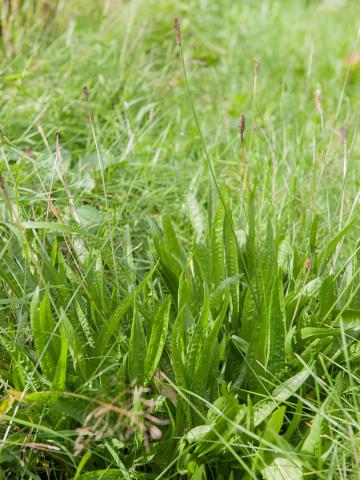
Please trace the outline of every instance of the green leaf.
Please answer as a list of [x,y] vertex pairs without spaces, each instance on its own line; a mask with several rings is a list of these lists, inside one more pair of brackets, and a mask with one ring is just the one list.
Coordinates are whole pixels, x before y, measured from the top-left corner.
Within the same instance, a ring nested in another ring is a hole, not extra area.
[[199,279],[199,285],[203,286],[205,283],[209,289],[211,286],[211,273],[212,269],[211,260],[211,252],[204,244],[200,244],[196,246],[194,257],[195,277]]
[[53,378],[52,388],[56,391],[63,391],[65,388],[66,379],[67,363],[68,343],[68,339],[64,328],[60,328],[61,338],[61,347],[60,354],[55,373],[54,380]]
[[168,329],[169,318],[171,302],[171,298],[167,297],[165,301],[160,306],[154,319],[146,354],[145,363],[145,375],[147,382],[151,379],[156,369],[161,357],[166,340]]
[[270,307],[267,312],[268,338],[267,369],[271,372],[275,373],[283,368],[285,360],[285,340],[286,336],[285,325],[285,311],[282,286],[280,273],[278,273],[274,281],[271,293],[270,303]]
[[308,434],[302,446],[301,451],[312,454],[320,453],[321,443],[321,439],[323,419],[323,413],[321,414],[317,413],[313,418],[311,422],[311,426]]
[[329,275],[324,279],[320,288],[319,295],[319,306],[318,319],[319,323],[323,323],[324,319],[326,319],[331,311],[336,305],[335,284],[334,275]]
[[324,423],[326,426],[326,419],[334,404],[338,403],[337,399],[341,398],[342,393],[344,389],[344,384],[341,371],[336,378],[334,387],[331,391],[326,399],[322,403],[319,408],[319,410],[312,419],[308,433],[302,445],[301,449],[302,453],[320,456],[322,452],[322,441],[323,443],[322,435],[325,428]]
[[303,474],[302,465],[299,459],[295,456],[291,457],[292,458],[278,456],[271,464],[263,469],[261,473],[262,473],[264,480],[303,480]]
[[159,258],[159,269],[165,283],[175,302],[177,301],[179,282],[182,272],[182,270],[179,264],[176,260],[165,248],[162,243],[162,239],[156,238],[154,240],[154,244],[157,254]]
[[184,363],[183,361],[182,354],[185,350],[183,331],[184,327],[183,324],[185,316],[184,315],[184,311],[186,306],[184,306],[179,312],[173,326],[173,329],[171,339],[171,361],[177,385],[180,387],[186,388],[187,386]]
[[211,431],[212,427],[211,425],[200,425],[196,427],[195,427],[185,434],[184,439],[186,440],[190,443],[196,443],[200,440],[202,440],[205,436],[205,435]]
[[212,267],[212,271],[213,279],[215,287],[219,286],[221,282],[225,280],[225,255],[224,232],[224,221],[225,213],[224,208],[221,202],[219,202],[215,215],[212,227],[211,236]]
[[271,439],[274,433],[277,434],[279,433],[283,424],[286,410],[286,406],[281,406],[281,407],[275,410],[272,414],[269,420],[266,425],[265,433],[263,438],[267,439],[267,438]]
[[205,466],[204,465],[200,465],[197,469],[196,467],[196,472],[192,475],[190,480],[206,480],[207,476],[206,478]]
[[[233,278],[238,277],[239,273],[238,252],[238,247],[236,239],[234,238],[234,234],[230,219],[229,219],[227,214],[224,220],[224,236],[226,260],[227,272],[227,277]],[[239,281],[230,284],[231,301],[231,321],[233,330],[237,330],[239,325],[239,302],[240,304],[239,295]],[[228,206],[226,211],[230,212],[230,206]]]
[[79,323],[87,341],[87,343],[91,348],[95,348],[95,343],[94,334],[93,330],[89,322],[78,301],[75,299],[74,304],[75,302],[75,307],[77,315],[77,319]]
[[191,382],[193,380],[197,363],[197,360],[202,350],[203,344],[205,340],[207,327],[209,322],[210,314],[210,307],[209,296],[207,292],[205,292],[204,303],[201,310],[200,315],[195,325],[189,344],[187,351],[186,360],[186,368],[187,376]]
[[202,397],[203,395],[204,397],[210,373],[213,369],[217,370],[218,366],[214,362],[217,357],[218,343],[218,337],[220,329],[223,324],[230,301],[230,296],[227,294],[222,309],[216,319],[212,324],[203,344],[203,346],[196,358],[196,365],[194,375],[192,379],[192,390]]
[[29,221],[21,223],[21,228],[27,229],[48,230],[58,232],[77,233],[81,234],[82,233],[81,229],[77,228],[76,226],[70,225],[66,223],[53,222],[37,221]]
[[81,474],[75,479],[78,480],[122,480],[127,478],[124,475],[121,471],[122,470],[115,469],[111,469],[107,468],[109,469],[97,470],[96,470],[82,474]]
[[290,397],[301,387],[311,374],[311,369],[306,368],[284,382],[274,389],[271,395],[271,399],[265,399],[258,402],[254,408],[254,423],[255,427],[259,426],[281,403],[286,401]]
[[99,355],[104,355],[108,343],[117,330],[119,326],[120,322],[129,309],[134,305],[134,301],[136,296],[141,289],[145,286],[152,276],[156,266],[145,276],[145,277],[139,285],[123,298],[119,305],[116,308],[111,315],[106,325],[104,325],[96,343],[96,350]]
[[134,314],[129,345],[128,364],[128,369],[130,381],[138,385],[144,385],[145,368],[146,348],[146,341],[143,327],[142,322],[140,316],[136,310],[135,310]]
[[73,324],[68,317],[65,312],[63,308],[61,308],[60,311],[61,324],[64,331],[68,340],[68,345],[70,354],[72,358],[75,372],[79,370],[82,374],[84,378],[87,378],[87,365],[84,351],[84,347],[78,334],[75,329]]
[[169,217],[165,215],[162,220],[164,234],[163,239],[164,245],[167,251],[169,252],[179,260],[184,260],[184,254],[179,242],[176,234]]
[[30,309],[30,320],[35,347],[40,363],[43,372],[49,381],[52,382],[54,377],[57,366],[61,348],[60,346],[59,335],[56,330],[57,326],[53,318],[47,292],[44,293],[42,300],[40,298],[39,287],[34,292]]
[[312,253],[313,254],[316,250],[316,244],[318,225],[319,220],[319,216],[317,213],[314,217],[311,227],[310,237],[309,241],[310,247],[310,253]]
[[[245,379],[248,388],[253,391],[265,391],[260,377],[265,375],[269,360],[274,367],[284,357],[284,344],[279,352],[274,351],[280,342],[284,343],[284,331],[283,314],[280,299],[280,289],[277,283],[276,252],[272,229],[269,222],[266,244],[260,253],[256,271],[246,295],[242,318],[241,335],[244,340],[249,342],[245,362],[239,377],[239,382]],[[276,314],[274,317],[274,309],[276,309]],[[280,340],[276,336],[280,334]]]
[[271,456],[267,451],[266,446],[270,443],[275,443],[278,439],[278,434],[280,431],[284,421],[286,407],[282,406],[273,412],[266,424],[265,430],[262,436],[256,458],[254,460],[254,464],[256,465],[260,462],[266,462],[267,457]]
[[[225,448],[224,443],[228,441],[236,431],[237,425],[240,424],[245,416],[245,408],[238,403],[237,399],[231,396],[222,396],[217,399],[209,410],[207,417],[211,427],[209,431],[206,426],[202,426],[200,431],[195,431],[194,433],[199,435],[195,452],[200,456],[208,455],[211,452],[222,452]],[[202,436],[200,437],[201,432],[202,432]]]

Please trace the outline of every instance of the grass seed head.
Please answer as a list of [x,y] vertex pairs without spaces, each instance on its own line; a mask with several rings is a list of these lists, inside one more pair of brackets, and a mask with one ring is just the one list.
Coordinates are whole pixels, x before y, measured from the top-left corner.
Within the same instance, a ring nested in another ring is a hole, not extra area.
[[240,115],[239,122],[239,130],[241,138],[242,140],[243,138],[243,137],[245,129],[245,115],[243,113]]
[[181,46],[182,41],[181,37],[180,26],[179,18],[177,17],[175,17],[174,20],[174,28],[176,43],[179,46]]
[[261,64],[259,59],[255,58],[253,59],[254,63],[254,74],[257,75],[259,71],[260,67],[260,63]]
[[83,89],[83,97],[85,102],[88,102],[89,98],[89,91],[87,86],[84,86]]

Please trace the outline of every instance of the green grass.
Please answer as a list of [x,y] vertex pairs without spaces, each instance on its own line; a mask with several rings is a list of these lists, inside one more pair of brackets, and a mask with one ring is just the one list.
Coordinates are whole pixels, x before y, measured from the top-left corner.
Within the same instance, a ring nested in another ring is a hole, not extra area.
[[[0,381],[0,479],[135,479],[360,479],[360,350],[359,137],[360,49],[357,1],[235,2],[231,0],[175,2],[164,0],[42,2],[31,0],[1,2],[0,75]],[[244,149],[247,162],[248,189],[244,187],[242,150],[238,128],[240,114],[245,113]],[[173,29],[174,16],[180,17],[182,45],[176,45]],[[254,58],[261,62],[257,74]]]

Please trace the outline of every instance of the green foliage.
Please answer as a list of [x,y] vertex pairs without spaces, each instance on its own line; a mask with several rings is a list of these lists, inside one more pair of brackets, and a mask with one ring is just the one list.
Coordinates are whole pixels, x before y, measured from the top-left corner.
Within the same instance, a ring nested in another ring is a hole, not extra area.
[[[359,62],[353,41],[358,33],[356,1],[340,2],[244,2],[150,1],[117,2],[96,0],[65,2],[25,0],[3,2],[0,23],[0,158],[0,479],[129,479],[250,480],[357,478],[359,472],[360,256],[358,209],[358,109]],[[235,127],[240,113],[245,112],[244,152],[247,160],[247,186],[241,177],[241,148]],[[182,47],[176,49],[170,20],[177,14],[181,19]]]
[[[354,294],[341,306],[338,299],[350,290],[351,282],[343,289],[345,269],[309,279],[305,268],[295,278],[291,262],[278,264],[280,241],[269,222],[265,242],[258,246],[250,235],[242,246],[235,236],[230,202],[224,207],[219,203],[213,222],[201,243],[194,241],[188,254],[168,217],[154,232],[153,266],[135,276],[126,265],[117,273],[133,281],[123,289],[113,283],[113,276],[105,275],[106,263],[92,260],[91,252],[82,266],[53,251],[51,259],[45,255],[41,264],[32,253],[27,264],[33,280],[41,282],[27,298],[25,318],[21,320],[21,309],[12,310],[24,329],[27,322],[32,336],[3,330],[1,343],[2,372],[7,369],[7,387],[1,407],[5,423],[10,422],[8,454],[14,451],[13,444],[21,433],[31,427],[37,431],[37,442],[46,445],[46,454],[56,465],[58,448],[73,457],[78,479],[100,474],[122,479],[119,464],[136,476],[145,473],[136,458],[154,457],[148,468],[153,476],[162,473],[164,459],[180,474],[196,478],[216,472],[228,475],[242,473],[251,477],[277,478],[290,470],[299,476],[327,465],[328,460],[319,456],[328,446],[322,435],[341,435],[348,421],[355,428],[355,417],[345,410],[343,415],[333,414],[343,402],[357,402],[345,385],[354,385],[354,377],[343,376],[351,357],[356,375],[359,365],[353,352],[357,344],[359,312],[352,303]],[[17,299],[18,287],[6,274],[2,278],[3,286]],[[94,453],[81,465],[77,456],[87,445]],[[10,236],[3,248],[3,259],[13,251]],[[60,233],[47,239],[56,246],[63,241]],[[228,468],[218,470],[219,457],[228,461]],[[322,381],[323,376],[337,379],[332,387]],[[319,253],[320,259],[329,254],[329,242]],[[258,450],[252,461],[250,445]],[[63,432],[79,432],[75,438]],[[18,263],[26,261],[17,252]],[[254,189],[248,202],[257,197]],[[107,445],[105,453],[98,445]],[[56,448],[52,450],[53,434]],[[247,266],[253,264],[252,274]]]

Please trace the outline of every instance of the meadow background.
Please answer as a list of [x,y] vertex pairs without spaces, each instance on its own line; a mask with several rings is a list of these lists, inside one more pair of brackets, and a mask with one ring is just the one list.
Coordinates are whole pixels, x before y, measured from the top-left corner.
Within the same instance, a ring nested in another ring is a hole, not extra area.
[[[0,478],[96,480],[181,478],[194,479],[360,479],[360,283],[359,204],[360,10],[358,0],[289,1],[169,0],[76,0],[70,1],[0,0],[0,416]],[[180,18],[181,46],[174,33],[174,16]],[[245,121],[242,142],[239,130],[240,114]]]

